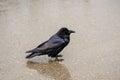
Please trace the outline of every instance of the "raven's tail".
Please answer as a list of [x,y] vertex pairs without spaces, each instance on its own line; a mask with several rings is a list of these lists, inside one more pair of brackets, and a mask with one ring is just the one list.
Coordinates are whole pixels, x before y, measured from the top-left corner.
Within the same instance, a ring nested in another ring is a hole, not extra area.
[[32,53],[26,56],[27,59],[34,57],[38,55],[37,53]]
[[30,51],[26,51],[26,53],[30,53],[34,51],[32,50],[28,50]]

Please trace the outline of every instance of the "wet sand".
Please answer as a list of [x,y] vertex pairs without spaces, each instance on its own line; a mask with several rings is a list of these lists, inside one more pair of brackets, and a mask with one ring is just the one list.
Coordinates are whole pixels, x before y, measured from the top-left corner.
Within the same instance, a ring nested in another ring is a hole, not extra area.
[[[120,0],[0,0],[0,49],[1,47],[0,54],[0,80],[120,80],[120,8]],[[32,49],[49,38],[52,35],[58,31],[62,27],[68,27],[68,28],[76,31],[76,33],[71,35],[71,39],[70,43],[60,54],[64,55],[61,59],[65,59],[60,62],[53,61],[49,61],[49,58],[46,56],[35,57],[35,58],[28,60],[25,59],[26,54],[25,51]]]

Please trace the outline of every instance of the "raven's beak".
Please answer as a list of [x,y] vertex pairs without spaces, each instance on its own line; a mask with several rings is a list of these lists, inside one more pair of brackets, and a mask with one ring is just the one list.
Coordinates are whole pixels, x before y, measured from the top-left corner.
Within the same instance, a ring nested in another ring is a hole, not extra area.
[[69,33],[75,33],[75,31],[71,30],[69,30]]

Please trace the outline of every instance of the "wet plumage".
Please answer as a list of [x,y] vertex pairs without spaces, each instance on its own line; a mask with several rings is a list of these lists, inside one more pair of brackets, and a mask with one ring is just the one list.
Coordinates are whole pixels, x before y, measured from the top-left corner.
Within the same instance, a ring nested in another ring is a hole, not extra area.
[[44,55],[48,55],[48,57],[56,57],[58,54],[59,53],[65,48],[65,45],[66,47],[70,40],[70,34],[75,32],[71,30],[68,30],[68,29],[64,27],[65,28],[62,28],[55,34],[51,37],[50,36],[49,40],[46,41],[35,48],[35,49],[27,51],[26,53],[32,53],[28,55],[27,54],[26,58],[31,58],[37,56]]

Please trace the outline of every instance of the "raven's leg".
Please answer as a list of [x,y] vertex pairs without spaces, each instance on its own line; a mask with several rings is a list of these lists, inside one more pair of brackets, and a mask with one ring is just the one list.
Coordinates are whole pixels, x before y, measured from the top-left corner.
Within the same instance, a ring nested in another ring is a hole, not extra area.
[[58,55],[55,57],[62,57],[64,55]]
[[57,58],[56,56],[55,61],[63,61],[65,59],[58,59],[58,56]]

